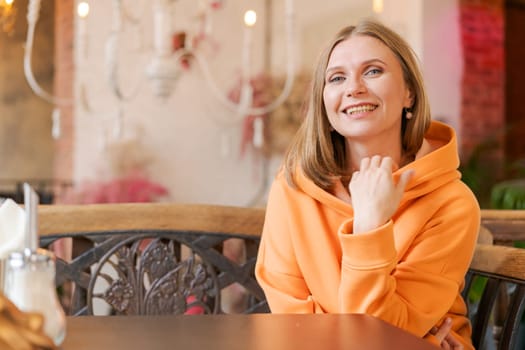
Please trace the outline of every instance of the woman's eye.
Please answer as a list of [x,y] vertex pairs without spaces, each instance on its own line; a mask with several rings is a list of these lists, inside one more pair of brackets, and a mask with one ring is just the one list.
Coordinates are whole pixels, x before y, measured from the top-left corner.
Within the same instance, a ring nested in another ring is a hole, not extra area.
[[339,75],[335,75],[337,76],[333,76],[328,79],[328,82],[332,83],[334,82],[338,82],[344,80],[344,77]]
[[365,73],[366,76],[370,76],[377,75],[383,72],[382,71],[382,70],[378,68],[372,68],[368,70]]

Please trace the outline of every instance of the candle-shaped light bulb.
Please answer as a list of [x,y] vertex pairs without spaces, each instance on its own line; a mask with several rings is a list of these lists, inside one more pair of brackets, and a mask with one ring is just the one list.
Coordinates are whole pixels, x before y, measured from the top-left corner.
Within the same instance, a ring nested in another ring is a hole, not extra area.
[[252,143],[253,141],[253,146],[258,149],[262,147],[264,142],[264,132],[263,128],[264,128],[263,120],[261,116],[260,116],[256,118],[255,119],[253,123],[253,136]]
[[86,19],[89,14],[90,8],[89,3],[85,1],[80,1],[77,6],[77,14],[79,18],[78,25],[77,30],[78,28],[78,41],[80,49],[81,54],[83,57],[87,56],[87,42],[86,35],[87,37],[86,28]]
[[245,25],[248,27],[252,27],[255,25],[257,18],[256,12],[252,10],[249,10],[245,12],[244,19]]
[[383,0],[373,0],[373,9],[374,13],[378,13],[378,14],[383,12]]
[[89,14],[90,8],[89,3],[85,2],[87,1],[83,1],[79,3],[77,7],[77,13],[80,18],[86,18]]
[[251,50],[252,42],[252,28],[256,22],[256,12],[252,10],[245,11],[244,20],[245,25],[243,45],[242,64],[241,69],[242,79],[245,81],[249,79],[250,73]]
[[242,79],[240,103],[239,104],[239,110],[241,114],[245,114],[252,104],[253,94],[253,89],[250,83],[250,74],[252,37],[252,28],[256,22],[256,12],[252,10],[245,11],[244,22],[246,26],[244,32],[244,37],[242,58],[241,75]]
[[285,6],[285,13],[288,14],[292,14],[294,12],[293,5],[293,0],[287,0]]
[[52,116],[52,135],[53,139],[57,140],[60,138],[61,134],[61,116],[60,109],[56,107],[53,109]]

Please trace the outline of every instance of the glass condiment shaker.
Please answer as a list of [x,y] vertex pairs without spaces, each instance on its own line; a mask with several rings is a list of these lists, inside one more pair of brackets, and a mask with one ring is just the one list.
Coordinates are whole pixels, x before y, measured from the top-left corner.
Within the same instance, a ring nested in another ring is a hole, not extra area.
[[55,284],[55,257],[53,253],[43,249],[38,249],[35,251],[28,251],[11,253],[5,263],[4,294],[21,310],[27,312],[37,312],[43,314],[44,318],[44,331],[54,342],[57,346],[61,344],[65,338],[66,328],[66,321],[64,312],[57,295]]

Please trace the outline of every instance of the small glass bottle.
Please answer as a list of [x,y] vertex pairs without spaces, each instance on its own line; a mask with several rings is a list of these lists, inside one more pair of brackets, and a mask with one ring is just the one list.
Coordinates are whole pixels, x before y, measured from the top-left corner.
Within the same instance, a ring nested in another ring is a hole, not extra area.
[[61,344],[65,338],[66,328],[66,318],[62,307],[58,299],[55,284],[55,258],[53,253],[43,249],[38,249],[35,251],[28,251],[11,253],[6,261],[4,287],[4,294],[21,310],[27,312],[40,312],[44,317],[44,333],[50,337],[57,346]]

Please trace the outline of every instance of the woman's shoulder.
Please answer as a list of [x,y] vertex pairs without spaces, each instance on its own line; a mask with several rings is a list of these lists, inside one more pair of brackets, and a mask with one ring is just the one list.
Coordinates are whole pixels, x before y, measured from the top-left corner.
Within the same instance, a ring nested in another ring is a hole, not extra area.
[[469,187],[464,182],[459,179],[446,184],[438,189],[433,197],[440,202],[440,207],[445,210],[451,211],[459,215],[479,216],[480,210],[479,203],[475,195]]

